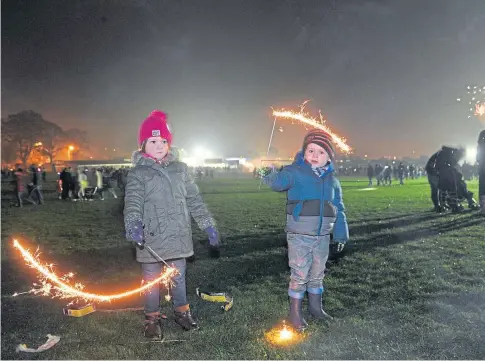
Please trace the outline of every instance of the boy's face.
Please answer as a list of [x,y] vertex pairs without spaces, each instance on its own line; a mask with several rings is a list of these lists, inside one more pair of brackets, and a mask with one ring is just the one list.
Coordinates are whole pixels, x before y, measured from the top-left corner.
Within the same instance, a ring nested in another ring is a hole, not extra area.
[[160,160],[164,158],[167,154],[169,150],[169,145],[167,140],[160,137],[150,137],[147,141],[145,147],[145,153],[146,153],[152,157]]
[[330,159],[330,158],[328,154],[323,147],[313,143],[310,143],[306,148],[304,156],[305,160],[310,163],[313,167],[322,167],[326,165]]

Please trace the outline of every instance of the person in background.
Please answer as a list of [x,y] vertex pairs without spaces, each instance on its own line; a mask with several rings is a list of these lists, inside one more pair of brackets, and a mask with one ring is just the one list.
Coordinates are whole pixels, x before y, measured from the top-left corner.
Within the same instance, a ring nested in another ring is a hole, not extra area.
[[42,192],[42,177],[40,169],[35,166],[36,165],[31,165],[30,169],[31,173],[31,181],[29,185],[32,187],[32,192],[31,190],[30,194],[35,194],[37,198],[40,205],[43,205],[44,203]]
[[369,181],[368,185],[369,187],[372,186],[372,179],[374,176],[374,169],[371,164],[370,162],[367,169],[367,174]]
[[23,200],[25,199],[29,201],[31,203],[35,205],[36,203],[30,199],[27,195],[25,184],[25,173],[24,173],[22,168],[19,167],[14,173],[14,177],[13,181],[14,185],[14,191],[17,201],[17,207],[23,207]]

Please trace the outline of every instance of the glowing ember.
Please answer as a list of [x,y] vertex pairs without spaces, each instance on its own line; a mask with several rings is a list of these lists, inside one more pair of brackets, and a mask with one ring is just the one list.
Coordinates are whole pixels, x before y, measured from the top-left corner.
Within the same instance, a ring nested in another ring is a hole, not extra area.
[[281,341],[287,341],[292,339],[293,337],[293,333],[290,329],[289,330],[285,324],[284,327],[281,331],[280,329],[280,333],[279,337]]
[[296,120],[302,123],[322,130],[328,133],[332,138],[335,143],[343,152],[348,153],[352,153],[352,148],[346,143],[346,139],[341,137],[336,134],[326,125],[326,121],[322,115],[319,111],[319,119],[309,116],[309,114],[303,111],[305,107],[308,102],[308,100],[301,104],[299,112],[295,112],[283,109],[279,110],[273,110],[273,117]]
[[284,346],[288,346],[296,344],[303,340],[305,334],[295,332],[292,328],[288,327],[284,321],[282,327],[273,329],[266,333],[265,337],[267,341],[274,345]]
[[483,103],[475,105],[475,115],[477,116],[481,116],[485,115],[485,102],[483,102]]
[[84,285],[78,282],[71,284],[74,274],[71,272],[62,276],[58,276],[53,269],[53,264],[44,264],[40,261],[38,253],[33,254],[22,246],[15,238],[13,245],[21,254],[28,266],[35,269],[40,274],[39,279],[39,283],[34,283],[32,289],[26,292],[20,293],[15,293],[14,296],[27,293],[65,299],[70,298],[87,301],[96,302],[108,302],[126,297],[149,290],[154,284],[161,283],[167,287],[170,285],[171,279],[177,272],[175,268],[168,268],[156,279],[147,283],[143,284],[139,287],[122,293],[116,294],[106,295],[91,293],[83,291]]

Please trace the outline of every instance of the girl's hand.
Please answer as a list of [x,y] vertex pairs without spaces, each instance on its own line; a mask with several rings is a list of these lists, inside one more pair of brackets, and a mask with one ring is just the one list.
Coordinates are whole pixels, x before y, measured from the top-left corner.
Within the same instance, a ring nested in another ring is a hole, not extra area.
[[134,242],[138,246],[142,248],[145,242],[144,237],[144,227],[140,219],[140,221],[139,221],[135,221],[129,224],[126,231],[126,238],[130,241]]

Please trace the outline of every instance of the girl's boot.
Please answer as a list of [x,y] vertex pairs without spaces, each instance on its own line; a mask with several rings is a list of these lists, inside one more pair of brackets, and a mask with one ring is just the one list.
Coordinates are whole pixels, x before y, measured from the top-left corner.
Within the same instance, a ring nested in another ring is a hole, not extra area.
[[302,306],[302,299],[294,298],[289,296],[290,304],[289,321],[294,328],[299,332],[301,332],[305,330],[307,326],[307,324],[303,317]]
[[322,294],[320,293],[321,294],[308,293],[308,305],[309,313],[315,318],[321,320],[331,320],[334,318],[333,317],[326,313],[322,308]]
[[147,338],[155,340],[162,340],[163,338],[163,333],[161,319],[160,314],[152,314],[150,315],[145,315],[144,330],[144,336]]
[[192,316],[189,305],[184,305],[186,306],[176,307],[174,311],[175,318],[175,322],[179,325],[185,330],[193,330],[198,328],[198,324]]

